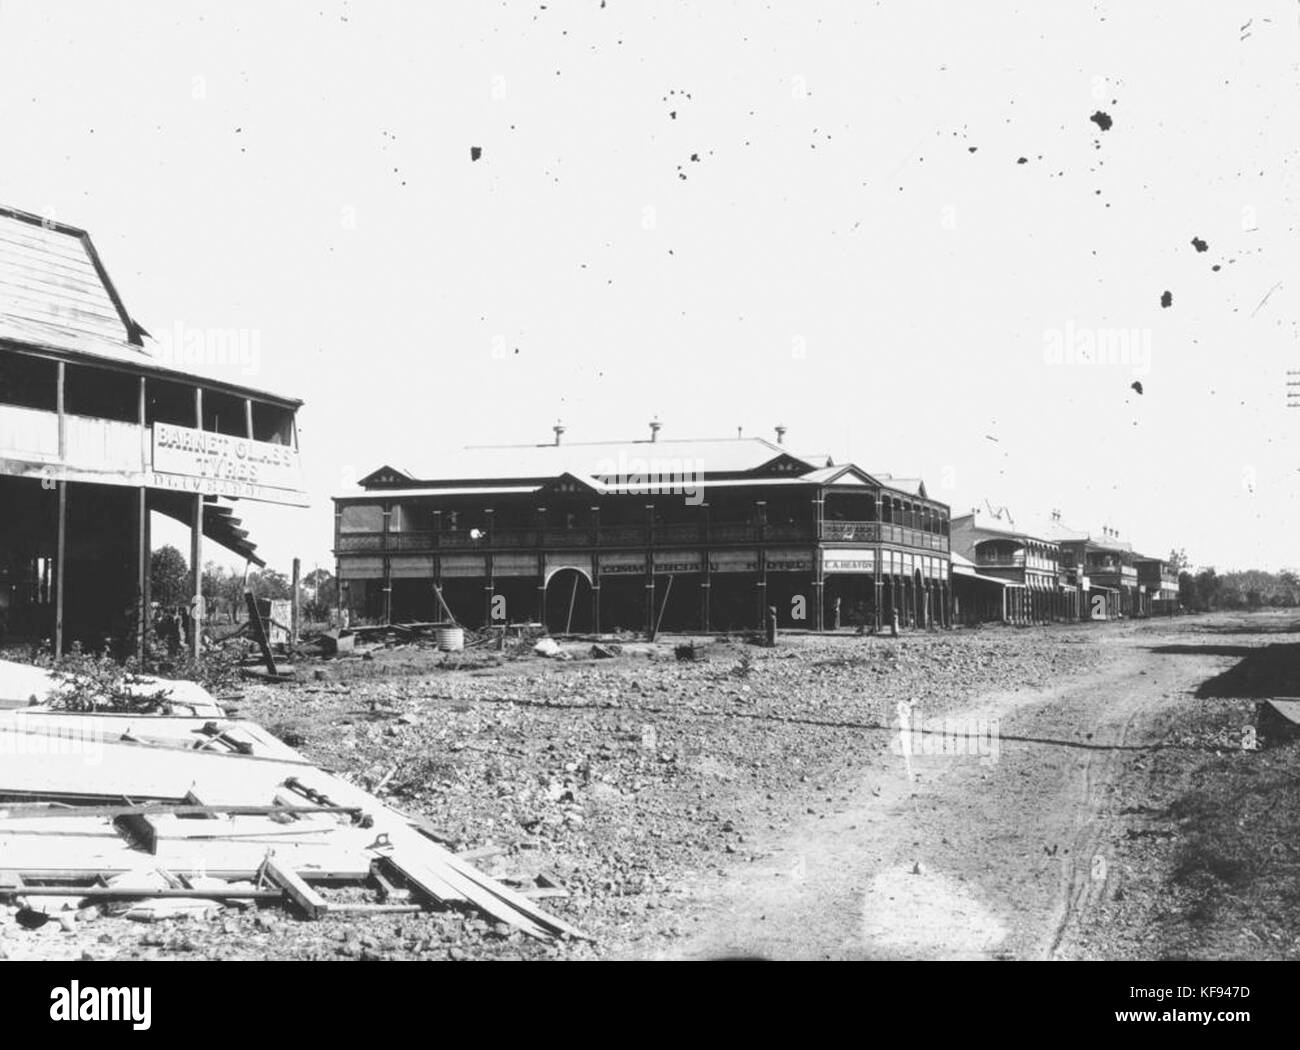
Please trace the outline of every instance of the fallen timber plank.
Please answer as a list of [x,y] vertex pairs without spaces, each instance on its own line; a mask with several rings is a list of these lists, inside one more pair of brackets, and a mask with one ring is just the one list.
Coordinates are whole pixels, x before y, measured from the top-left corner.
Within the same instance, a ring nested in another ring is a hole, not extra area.
[[[138,862],[129,866],[93,868],[80,866],[10,869],[0,866],[0,887],[7,886],[6,878],[15,877],[43,882],[82,883],[97,879],[104,879],[139,870]],[[333,868],[302,868],[297,873],[306,881],[313,883],[338,883],[347,884],[364,882],[370,875],[369,859],[364,863],[349,863]],[[207,867],[205,876],[233,882],[255,880],[264,872],[261,862],[254,868],[227,868]],[[39,889],[43,893],[51,888],[43,884]]]
[[[184,842],[200,846],[207,843],[260,843],[263,847],[283,845],[314,845],[325,847],[339,844],[330,840],[335,826],[305,823],[297,827],[272,821],[255,828],[234,821],[253,821],[267,819],[252,817],[205,820],[194,820],[168,816],[140,816],[119,818],[122,827],[148,852],[155,854],[169,842]],[[368,842],[358,841],[358,847],[364,847]]]
[[[216,874],[227,871],[256,871],[265,859],[269,847],[265,840],[252,842],[160,840],[152,854],[136,847],[114,834],[69,836],[14,834],[0,835],[0,870],[22,871],[76,869],[112,872],[138,870],[143,867],[159,867],[184,873]],[[350,838],[337,841],[326,840],[319,843],[295,842],[273,844],[282,864],[300,872],[308,869],[356,871],[361,879],[367,878],[374,855],[362,839]]]
[[28,884],[17,888],[13,888],[0,885],[0,896],[20,896],[25,895],[96,899],[180,898],[211,899],[258,899],[279,900],[285,898],[282,890],[246,889],[233,889],[226,891],[214,889],[140,888],[134,889],[103,886],[49,886]]
[[[92,806],[56,807],[46,803],[19,803],[0,806],[0,821],[14,820],[74,818],[79,817],[115,818],[130,816],[164,816],[195,817],[224,815],[237,816],[269,816],[288,813],[290,806],[267,806],[162,804],[131,806]],[[293,814],[322,814],[359,815],[364,811],[359,807],[317,806],[292,806]]]
[[291,867],[284,865],[274,854],[267,857],[265,864],[265,872],[274,882],[278,884],[308,917],[313,920],[321,918],[329,908],[327,902],[314,890]]
[[381,859],[388,865],[405,881],[409,883],[414,889],[437,902],[447,904],[467,903],[467,898],[438,873],[426,867],[415,858],[403,856],[392,855]]
[[[409,818],[387,807],[353,785],[322,772],[314,774],[294,773],[294,787],[318,800],[325,797],[344,804],[365,804],[366,800],[378,803],[372,811],[375,831],[385,833],[393,848],[387,859],[410,884],[441,900],[464,900],[500,920],[514,925],[533,936],[544,937],[547,932],[566,935],[578,939],[590,939],[587,935],[535,905],[532,901],[485,875],[409,826]],[[442,895],[449,889],[457,896],[449,898]]]
[[[92,762],[82,753],[35,755],[20,748],[0,768],[0,795],[8,793],[50,796],[104,797],[106,801],[145,798],[181,803],[202,784],[200,796],[207,804],[254,804],[272,797],[280,787],[297,785],[312,793],[307,801],[364,810],[374,823],[364,842],[347,836],[351,850],[341,850],[328,841],[320,845],[277,845],[280,862],[302,876],[306,867],[321,871],[352,867],[356,860],[386,859],[412,888],[437,901],[469,904],[538,938],[558,934],[587,939],[585,934],[477,870],[409,826],[409,817],[389,808],[372,795],[324,771],[278,742],[273,754],[242,755],[106,742],[99,742]],[[28,872],[81,868],[114,871],[138,868],[144,854],[124,843],[99,842],[88,856],[87,840],[68,836],[0,835],[0,870]],[[266,845],[216,840],[159,842],[153,861],[172,869],[202,868],[207,875],[258,868],[249,855]],[[149,735],[171,735],[176,720],[149,716]],[[180,719],[187,737],[204,720]],[[328,839],[334,840],[360,830],[339,827]],[[247,724],[250,735],[261,741],[265,731]],[[13,725],[4,712],[0,712],[0,731]]]
[[377,863],[372,870],[372,877],[378,886],[381,897],[384,901],[391,901],[402,902],[409,901],[411,895],[410,890],[403,887],[398,887],[387,877]]
[[98,744],[111,742],[125,731],[149,741],[173,740],[191,746],[211,740],[213,728],[219,733],[253,744],[257,756],[282,758],[287,761],[302,761],[304,757],[254,723],[226,718],[175,716],[111,712],[64,712],[38,708],[25,708],[18,711],[0,711],[0,729],[12,729],[18,732],[40,732],[52,738],[67,737]]

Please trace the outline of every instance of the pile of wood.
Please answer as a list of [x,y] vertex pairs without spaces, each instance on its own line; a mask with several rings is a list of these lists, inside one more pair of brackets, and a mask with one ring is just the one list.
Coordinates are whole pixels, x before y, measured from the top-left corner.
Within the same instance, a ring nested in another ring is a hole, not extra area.
[[[132,908],[201,909],[213,902],[281,901],[312,919],[339,912],[389,912],[451,907],[474,909],[538,938],[585,935],[537,907],[529,897],[481,873],[420,830],[420,824],[353,785],[327,773],[253,723],[220,718],[71,713],[35,706],[0,711],[0,897],[25,899],[28,906],[69,899],[83,906],[111,900]],[[342,883],[373,888],[374,903],[330,903],[329,888]]]

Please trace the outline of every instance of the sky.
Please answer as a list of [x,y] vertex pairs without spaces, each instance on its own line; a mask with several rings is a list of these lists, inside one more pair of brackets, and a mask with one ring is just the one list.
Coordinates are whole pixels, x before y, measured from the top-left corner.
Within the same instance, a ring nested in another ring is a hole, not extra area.
[[1056,509],[1073,528],[1112,527],[1148,554],[1183,547],[1194,564],[1229,568],[1293,566],[1300,513],[1300,408],[1286,408],[1288,369],[1300,370],[1300,253],[1296,230],[1300,5],[1294,2],[833,2],[245,3],[0,1],[0,202],[88,229],[131,314],[163,344],[177,332],[241,331],[251,351],[205,372],[303,399],[300,432],[310,510],[241,502],[237,510],[273,567],[332,565],[332,497],[384,462],[411,470],[462,445],[547,442],[558,419],[572,441],[644,437],[657,416],[665,438],[787,434],[787,445],[899,476],[919,476],[957,515],[988,501],[1029,522]]

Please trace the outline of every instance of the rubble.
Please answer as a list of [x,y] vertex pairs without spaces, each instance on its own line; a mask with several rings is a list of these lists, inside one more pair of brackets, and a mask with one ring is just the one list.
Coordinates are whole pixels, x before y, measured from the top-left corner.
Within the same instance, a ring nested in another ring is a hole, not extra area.
[[[29,702],[48,694],[52,676],[7,664],[2,666],[6,695],[29,693],[27,707],[0,711],[0,744],[7,758],[0,770],[0,797],[17,800],[0,807],[0,894],[20,904],[20,923],[37,929],[54,916],[71,932],[69,913],[103,902],[112,913],[149,923],[185,917],[212,918],[230,901],[277,901],[314,920],[333,914],[383,915],[449,907],[474,910],[534,937],[585,937],[578,929],[536,907],[529,898],[477,871],[464,859],[443,848],[376,797],[324,771],[253,723],[226,719],[213,699],[191,683],[161,683],[192,698],[186,706],[204,717],[159,714],[75,713]],[[366,888],[378,901],[327,898],[328,888]],[[388,903],[402,891],[402,903]]]

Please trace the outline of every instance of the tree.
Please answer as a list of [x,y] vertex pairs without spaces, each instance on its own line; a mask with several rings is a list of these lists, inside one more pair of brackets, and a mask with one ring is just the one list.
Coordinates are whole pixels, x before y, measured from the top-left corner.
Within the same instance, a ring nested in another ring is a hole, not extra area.
[[164,607],[187,606],[192,597],[188,563],[180,551],[169,544],[151,553],[150,566],[150,583],[152,599]]
[[270,568],[266,568],[249,574],[248,585],[256,597],[271,599],[289,599],[292,594],[292,587],[290,579],[284,574]]
[[1170,570],[1175,573],[1181,574],[1185,570],[1189,570],[1192,566],[1184,548],[1171,549],[1167,560]]
[[302,579],[302,588],[304,595],[303,608],[305,616],[310,620],[320,622],[328,619],[330,611],[336,605],[337,589],[337,582],[329,571],[324,569],[315,569]]
[[203,577],[203,591],[205,598],[207,615],[211,621],[216,622],[223,616],[233,623],[240,619],[240,611],[243,607],[243,574],[209,561],[205,567]]
[[1207,567],[1196,574],[1196,590],[1198,598],[1198,608],[1205,610],[1218,608],[1223,581],[1218,576],[1213,567]]

